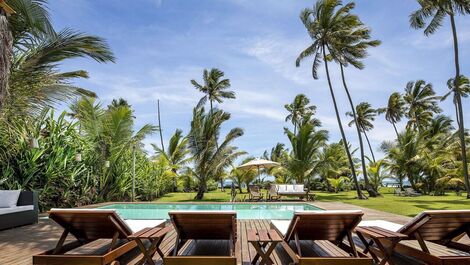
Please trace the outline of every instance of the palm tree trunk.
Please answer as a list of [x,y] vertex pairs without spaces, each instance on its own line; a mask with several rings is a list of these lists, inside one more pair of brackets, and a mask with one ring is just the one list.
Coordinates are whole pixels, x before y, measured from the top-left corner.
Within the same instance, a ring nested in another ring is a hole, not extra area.
[[455,70],[456,70],[454,81],[455,104],[457,105],[458,113],[458,121],[459,135],[461,147],[461,151],[463,170],[464,179],[467,191],[467,199],[470,199],[470,183],[469,179],[467,159],[466,152],[465,131],[463,114],[461,98],[460,93],[458,93],[457,88],[458,81],[460,77],[459,55],[457,34],[456,29],[455,19],[453,14],[450,14],[450,17],[453,37],[454,51]]
[[397,136],[397,141],[399,137],[399,135],[398,130],[397,130],[395,122],[391,122],[395,131],[395,132]]
[[358,136],[360,148],[361,156],[361,162],[363,173],[364,180],[366,188],[370,197],[377,197],[377,193],[372,187],[369,182],[366,165],[365,162],[364,147],[361,133],[359,125],[357,121],[357,117],[354,105],[345,80],[344,69],[342,63],[340,63],[340,67],[343,86],[346,92],[350,105],[353,115],[355,125]]
[[197,200],[202,200],[205,192],[207,188],[206,182],[202,180],[199,181],[198,189],[197,193],[194,199]]
[[162,131],[161,123],[160,112],[160,107],[159,100],[157,100],[157,103],[158,125],[160,137],[161,145],[163,153],[165,153],[165,149],[163,140]]
[[13,40],[12,35],[10,30],[6,12],[0,7],[0,114],[4,106],[5,99],[8,93],[8,83],[12,58],[12,52]]
[[374,164],[376,161],[374,153],[372,147],[370,143],[370,141],[365,130],[363,131],[365,132],[363,132],[369,147]]
[[354,164],[348,145],[344,131],[341,121],[337,105],[335,95],[333,90],[329,73],[328,64],[326,57],[325,47],[324,44],[322,48],[323,52],[323,57],[329,88],[332,99],[334,106],[336,116],[340,131],[345,149],[351,169],[352,174],[356,189],[358,198],[360,199],[364,199],[366,198],[362,193],[359,186],[356,173]]

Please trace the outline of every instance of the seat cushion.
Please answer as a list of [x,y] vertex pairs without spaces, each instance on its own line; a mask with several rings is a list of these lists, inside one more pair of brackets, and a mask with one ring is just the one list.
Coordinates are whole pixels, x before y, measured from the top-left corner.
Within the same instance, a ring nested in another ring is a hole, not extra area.
[[370,220],[368,221],[362,221],[357,225],[360,226],[374,226],[386,229],[390,231],[397,232],[401,227],[402,229],[403,225],[387,221],[383,220]]
[[24,206],[17,206],[6,208],[0,208],[0,215],[8,214],[18,212],[20,212],[34,210],[34,206],[32,205],[26,205]]
[[281,234],[284,236],[285,236],[289,227],[289,224],[292,222],[289,220],[271,220],[271,226]]
[[20,194],[21,191],[19,190],[0,190],[0,208],[4,208],[15,207],[17,204]]
[[132,220],[128,219],[124,221],[129,227],[132,231],[134,233],[135,233],[145,228],[152,228],[162,224],[165,223],[165,220]]

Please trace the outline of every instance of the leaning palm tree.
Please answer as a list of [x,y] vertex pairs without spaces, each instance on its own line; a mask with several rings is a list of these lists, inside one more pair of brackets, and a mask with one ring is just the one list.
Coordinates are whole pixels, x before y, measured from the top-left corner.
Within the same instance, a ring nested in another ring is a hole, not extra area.
[[298,126],[299,128],[303,122],[310,119],[316,112],[316,106],[313,105],[309,106],[310,100],[303,94],[298,94],[294,99],[292,103],[284,105],[285,109],[290,113],[286,118],[286,122],[290,120],[294,126],[294,134],[296,134]]
[[441,97],[437,96],[433,88],[431,83],[427,83],[423,80],[419,80],[415,82],[411,81],[406,84],[404,97],[406,111],[405,115],[409,120],[407,126],[416,129],[422,129],[427,126],[434,115],[442,112],[438,104]]
[[[375,157],[367,132],[374,128],[373,122],[377,114],[377,110],[372,108],[370,103],[366,102],[362,102],[356,106],[356,119],[349,122],[348,126],[352,126],[354,124],[358,124],[360,129],[361,133],[363,133],[365,137],[369,147],[374,164],[376,162]],[[347,116],[354,117],[352,112],[347,112]]]
[[230,85],[230,79],[222,79],[224,75],[224,72],[216,68],[212,68],[209,72],[206,68],[203,72],[203,80],[204,84],[202,85],[194,80],[190,80],[194,87],[206,95],[199,100],[198,106],[203,106],[209,99],[210,105],[210,111],[214,110],[213,109],[213,102],[215,101],[219,103],[222,103],[224,99],[234,99],[236,94],[232,91],[229,91]]
[[188,138],[184,137],[181,130],[177,129],[171,137],[169,141],[167,150],[166,151],[161,148],[155,144],[152,144],[152,146],[158,156],[162,156],[167,162],[173,173],[174,179],[174,186],[173,188],[175,192],[177,188],[178,171],[184,167],[184,166],[190,162],[190,157],[188,157],[189,151],[187,148]]
[[[413,28],[424,28],[424,35],[428,36],[436,32],[437,30],[442,24],[443,19],[447,16],[449,16],[452,30],[454,53],[455,74],[454,81],[454,87],[458,88],[459,79],[461,75],[460,71],[459,54],[458,39],[455,18],[456,15],[466,15],[470,14],[470,1],[466,0],[417,0],[421,8],[410,15],[410,23]],[[461,96],[458,91],[454,91],[455,102],[457,113],[457,117],[461,150],[461,158],[463,162],[463,171],[467,192],[467,198],[470,199],[470,183],[468,169],[466,148],[465,139],[465,130],[463,114],[464,114],[462,105]],[[426,26],[426,20],[430,20],[430,21]]]
[[333,103],[338,124],[351,169],[352,176],[354,181],[358,197],[362,199],[366,198],[361,191],[358,182],[353,160],[344,131],[339,112],[334,91],[332,85],[329,71],[328,62],[332,52],[331,47],[342,40],[344,34],[349,28],[345,27],[351,19],[350,9],[353,7],[349,4],[342,6],[340,0],[318,0],[312,9],[307,8],[302,11],[300,15],[301,20],[313,42],[311,45],[301,52],[296,61],[296,67],[300,66],[300,62],[306,58],[313,56],[312,75],[314,79],[318,79],[318,75],[317,70],[322,60],[323,60],[329,88]]
[[[342,29],[344,33],[342,38],[337,42],[332,44],[330,49],[333,59],[339,64],[340,68],[343,86],[347,95],[350,106],[353,119],[358,137],[361,157],[362,171],[367,191],[371,197],[376,197],[377,193],[369,183],[365,158],[364,146],[362,138],[360,125],[357,120],[357,116],[355,112],[355,107],[349,90],[346,81],[344,70],[349,64],[358,69],[363,69],[364,65],[361,60],[367,56],[367,49],[370,47],[375,47],[382,43],[378,40],[371,40],[370,31],[359,19],[357,16],[351,15],[350,18],[344,26],[347,30]],[[354,3],[349,3],[351,11],[354,7]]]
[[404,115],[405,109],[405,102],[403,99],[402,95],[398,92],[394,92],[389,96],[387,107],[378,109],[378,113],[380,114],[385,113],[385,119],[391,123],[393,127],[398,138],[399,133],[396,127],[396,123],[400,122]]
[[230,144],[237,138],[243,135],[243,130],[240,128],[232,128],[225,137],[220,145],[216,144],[219,136],[222,124],[230,119],[230,114],[223,111],[215,109],[206,113],[203,107],[193,109],[193,119],[191,122],[191,129],[188,138],[188,147],[192,155],[192,159],[194,163],[193,174],[199,180],[198,191],[195,197],[196,200],[202,200],[207,188],[207,181],[211,179],[217,179],[221,171],[231,165],[235,159],[246,153],[238,150],[237,152],[237,148]]

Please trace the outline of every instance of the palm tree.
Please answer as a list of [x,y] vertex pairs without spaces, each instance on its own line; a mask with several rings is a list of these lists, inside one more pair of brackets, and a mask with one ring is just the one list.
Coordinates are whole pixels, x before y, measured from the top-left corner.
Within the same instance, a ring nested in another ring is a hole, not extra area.
[[285,109],[290,113],[286,118],[286,122],[290,120],[294,126],[294,134],[296,134],[297,130],[301,125],[304,121],[309,121],[316,111],[316,106],[313,105],[309,106],[310,100],[303,94],[298,94],[292,103],[284,105]]
[[[413,28],[418,29],[424,28],[424,35],[428,36],[436,32],[441,25],[445,17],[449,15],[452,30],[454,53],[455,74],[454,83],[454,88],[458,87],[459,79],[461,75],[460,72],[459,53],[458,40],[455,18],[456,15],[466,15],[470,14],[470,2],[466,0],[417,0],[421,8],[410,15],[410,23]],[[458,91],[454,91],[455,102],[457,113],[457,117],[461,150],[461,158],[463,162],[463,172],[467,190],[467,198],[470,199],[470,184],[467,160],[465,136],[465,130],[463,114],[463,110],[460,93]],[[430,23],[426,25],[426,20],[430,19]]]
[[398,181],[401,189],[403,188],[403,182],[405,178],[408,178],[413,188],[416,189],[416,182],[419,171],[419,155],[421,139],[419,133],[409,128],[407,128],[404,132],[399,134],[397,141],[393,143],[383,143],[381,147],[382,151],[386,154],[386,164],[388,169],[395,177]]
[[285,132],[288,137],[292,147],[290,154],[284,162],[283,167],[288,170],[295,179],[297,183],[303,183],[307,182],[307,189],[310,190],[310,182],[313,176],[317,174],[317,168],[318,158],[321,148],[325,146],[328,139],[328,132],[325,130],[315,130],[315,128],[312,124],[306,123],[301,126],[297,134],[292,133],[289,129],[285,128]]
[[174,191],[176,191],[177,187],[178,171],[184,167],[184,166],[190,162],[190,157],[188,157],[189,151],[187,148],[188,139],[182,135],[182,130],[177,129],[171,137],[169,141],[167,150],[166,151],[156,145],[157,144],[152,144],[152,146],[158,156],[162,156],[166,160],[167,160],[170,168],[173,173],[174,177]]
[[62,102],[77,96],[96,96],[93,92],[75,86],[71,84],[71,80],[78,78],[84,78],[88,77],[88,73],[84,70],[80,70],[65,72],[60,72],[57,65],[67,59],[83,57],[88,57],[100,62],[114,61],[114,57],[105,42],[100,37],[90,36],[70,30],[65,30],[58,33],[53,33],[35,38],[33,43],[26,49],[22,49],[15,52],[11,73],[9,86],[11,95],[7,98],[5,107],[16,112],[21,111],[35,111],[40,110],[45,107],[51,107],[54,103]]
[[[249,184],[255,179],[258,174],[257,170],[254,168],[248,170],[246,169],[238,169],[240,168],[234,166],[232,170],[230,172],[230,177],[231,179],[238,187],[240,194],[243,193],[242,187],[244,183],[245,184],[249,192]],[[240,166],[246,163],[255,159],[254,157],[248,157],[244,159],[243,159],[241,163],[237,166]]]
[[318,0],[312,9],[304,9],[299,16],[313,42],[311,45],[301,52],[296,61],[296,67],[300,66],[300,62],[306,58],[313,56],[312,75],[314,79],[318,79],[317,69],[323,59],[329,88],[333,103],[338,124],[351,169],[352,176],[355,183],[358,198],[362,199],[366,198],[362,193],[359,186],[353,160],[343,128],[339,112],[334,91],[332,85],[328,65],[328,61],[332,52],[331,47],[337,47],[333,45],[341,41],[345,33],[345,29],[348,30],[347,26],[352,16],[349,12],[354,5],[350,3],[344,6],[341,5],[341,1],[337,0]]
[[406,111],[405,115],[409,120],[407,125],[408,127],[413,126],[414,129],[421,129],[428,125],[434,114],[440,113],[441,111],[440,106],[439,108],[438,103],[441,98],[442,97],[436,96],[431,83],[427,83],[423,80],[419,80],[415,82],[411,81],[406,84],[404,98]]
[[209,72],[206,68],[203,72],[203,80],[204,84],[202,85],[195,80],[191,80],[192,85],[200,91],[206,95],[199,100],[198,106],[203,106],[209,99],[210,105],[210,111],[214,110],[213,109],[213,102],[215,101],[219,103],[222,103],[224,99],[235,99],[235,92],[227,90],[230,88],[230,79],[220,79],[224,76],[224,72],[216,68],[212,68]]
[[[354,124],[358,124],[361,131],[364,135],[368,144],[372,157],[374,163],[376,162],[374,153],[369,139],[366,133],[374,128],[374,125],[371,123],[374,121],[377,114],[377,110],[373,109],[370,104],[371,103],[366,102],[362,102],[356,106],[356,119],[349,122],[348,126],[352,126]],[[347,112],[347,116],[354,117],[352,112]]]
[[236,139],[244,134],[241,128],[232,128],[225,137],[220,145],[216,144],[219,136],[222,124],[230,119],[230,114],[223,111],[215,109],[206,113],[203,107],[193,109],[193,118],[191,122],[191,129],[188,138],[188,147],[192,155],[194,166],[193,173],[199,181],[198,187],[198,191],[195,197],[196,200],[201,200],[207,189],[207,181],[211,179],[216,179],[221,171],[230,165],[236,158],[246,153],[236,150],[238,149],[230,144]]
[[342,143],[332,143],[325,146],[321,151],[318,158],[318,162],[317,166],[318,170],[318,174],[322,179],[327,186],[327,190],[331,190],[330,183],[328,180],[333,178],[335,179],[344,176],[350,175],[350,169],[348,166],[348,159]]
[[392,124],[398,139],[398,131],[396,127],[396,123],[401,121],[402,117],[404,116],[405,108],[405,102],[402,97],[402,95],[398,92],[394,92],[389,96],[387,107],[378,109],[378,114],[386,113],[385,114],[385,119],[391,123]]
[[2,32],[0,40],[0,64],[0,111],[2,110],[5,99],[8,95],[9,85],[9,78],[13,56],[13,50],[25,46],[29,41],[42,34],[53,32],[47,9],[45,6],[46,2],[42,0],[9,0],[8,4],[3,0],[0,6],[0,32]]

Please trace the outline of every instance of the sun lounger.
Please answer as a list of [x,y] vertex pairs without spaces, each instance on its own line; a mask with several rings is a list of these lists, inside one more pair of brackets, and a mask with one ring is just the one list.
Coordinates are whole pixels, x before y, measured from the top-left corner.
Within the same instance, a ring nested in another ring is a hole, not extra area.
[[[346,264],[369,265],[373,264],[371,258],[359,256],[352,238],[352,231],[361,220],[363,215],[362,211],[307,211],[303,212],[295,212],[291,221],[283,221],[275,220],[271,221],[271,227],[277,231],[283,238],[282,245],[286,251],[296,264],[321,265],[319,264],[332,265],[348,265]],[[349,246],[342,243],[344,238],[348,238]],[[312,244],[305,244],[306,240],[314,243]]]
[[249,188],[249,192],[250,192],[249,196],[249,200],[251,200],[258,201],[263,199],[263,194],[261,192],[259,187],[255,185],[251,186],[250,184]]
[[[115,210],[101,209],[53,209],[49,211],[49,218],[64,228],[64,230],[55,248],[33,256],[33,265],[58,264],[89,264],[91,265],[119,264],[115,261],[122,256],[136,249],[136,242],[128,239],[128,236],[146,227],[164,226],[165,220],[122,220]],[[76,241],[64,244],[69,234],[73,235],[76,239]]]
[[[235,245],[237,238],[237,220],[235,211],[170,211],[169,215],[177,234],[176,243],[173,251],[170,251],[171,256],[164,257],[164,265],[177,265],[181,264],[200,265],[225,264],[236,265],[235,249]],[[204,255],[202,256],[197,255],[181,256],[180,250],[185,247],[185,245],[189,240],[193,240],[197,241],[202,240],[222,240],[227,242],[229,246],[227,255],[219,256],[211,253],[211,256]]]
[[425,262],[428,264],[451,265],[470,264],[470,245],[462,244],[457,241],[465,235],[470,236],[470,210],[439,210],[437,211],[425,211],[420,214],[403,226],[385,221],[369,221],[361,222],[360,226],[376,226],[401,233],[407,235],[409,239],[400,241],[395,250],[396,252]]

